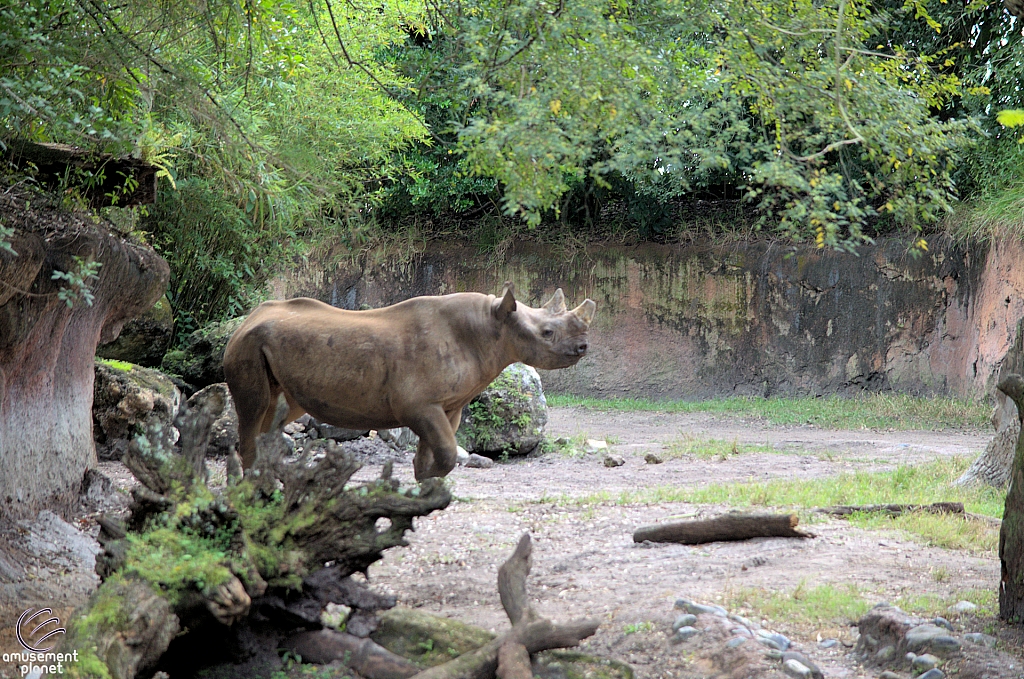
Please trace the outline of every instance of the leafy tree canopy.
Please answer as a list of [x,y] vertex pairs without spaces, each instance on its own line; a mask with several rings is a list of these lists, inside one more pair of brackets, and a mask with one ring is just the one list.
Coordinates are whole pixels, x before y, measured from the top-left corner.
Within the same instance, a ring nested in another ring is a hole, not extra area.
[[1020,102],[1021,26],[996,2],[947,3],[940,0],[525,0],[334,0],[177,3],[163,1],[29,0],[0,2],[0,142],[21,139],[68,142],[143,157],[163,168],[168,187],[138,227],[172,261],[172,300],[187,325],[245,309],[261,285],[295,251],[286,246],[330,234],[350,234],[352,224],[417,212],[474,214],[495,209],[529,224],[597,218],[601,200],[620,199],[641,222],[669,203],[710,196],[744,199],[765,227],[828,247],[852,247],[886,228],[913,236],[948,213],[957,198],[989,191],[1020,176],[1020,151],[1015,134],[999,123],[1012,125]]

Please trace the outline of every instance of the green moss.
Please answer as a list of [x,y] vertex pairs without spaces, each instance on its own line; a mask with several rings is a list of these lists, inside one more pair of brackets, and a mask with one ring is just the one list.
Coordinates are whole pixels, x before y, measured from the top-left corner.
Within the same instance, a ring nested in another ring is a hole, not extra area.
[[207,591],[230,580],[233,574],[227,566],[228,551],[221,541],[213,539],[186,534],[175,528],[164,527],[152,530],[142,534],[129,534],[128,562],[123,570],[127,573],[134,574],[164,591],[172,603],[176,603],[184,591],[192,589]]
[[136,367],[134,364],[124,361],[112,359],[96,358],[95,361],[120,372],[126,373],[132,371],[132,369]]
[[[457,433],[460,444],[467,448],[489,448],[493,443],[501,438],[501,433],[510,423],[523,431],[531,426],[529,404],[533,394],[523,390],[515,374],[507,367],[489,386],[484,394],[468,405],[469,417],[462,425]],[[476,445],[468,445],[472,440]]]
[[448,661],[455,657],[476,649],[490,642],[495,636],[482,629],[444,617],[432,615],[415,609],[396,607],[381,614],[379,627],[371,634],[371,638],[383,647],[416,663],[422,667],[432,667]]
[[96,654],[93,649],[88,649],[84,650],[79,650],[78,660],[67,666],[67,676],[73,679],[112,679],[107,666]]

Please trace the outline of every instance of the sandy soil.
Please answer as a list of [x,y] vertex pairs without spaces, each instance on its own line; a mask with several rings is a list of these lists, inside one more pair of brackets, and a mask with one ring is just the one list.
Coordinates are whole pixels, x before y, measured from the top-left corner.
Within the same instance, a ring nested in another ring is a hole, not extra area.
[[[605,468],[597,454],[576,458],[555,454],[497,465],[490,469],[457,469],[449,476],[457,503],[420,522],[407,550],[393,550],[369,572],[371,585],[398,595],[401,603],[498,630],[507,625],[494,587],[496,569],[526,530],[535,538],[534,568],[528,585],[541,613],[556,619],[595,615],[605,621],[588,648],[632,663],[640,679],[692,677],[683,647],[668,644],[678,596],[713,604],[748,588],[791,591],[800,585],[851,584],[883,601],[907,594],[929,593],[955,600],[965,591],[996,589],[1000,566],[995,556],[924,547],[901,533],[861,531],[837,519],[813,525],[814,540],[766,539],[692,547],[676,545],[635,545],[631,535],[636,526],[674,517],[717,514],[727,508],[679,503],[636,505],[558,503],[550,498],[586,496],[599,491],[616,492],[665,485],[683,487],[746,479],[827,477],[851,469],[884,469],[949,455],[974,455],[983,449],[990,435],[984,432],[910,432],[830,431],[807,427],[770,427],[759,423],[697,414],[603,413],[574,409],[554,409],[548,431],[552,437],[585,435],[617,441],[612,451],[626,459],[623,467]],[[783,620],[765,620],[762,624],[785,633],[831,677],[876,677],[879,671],[859,668],[842,645],[827,651],[816,646],[818,634],[850,640],[851,631],[841,625],[807,630]],[[741,454],[714,462],[682,457],[659,465],[644,464],[643,456],[686,434],[774,446],[781,452]],[[1019,647],[982,677],[1022,677]],[[965,618],[957,630],[967,632],[992,630],[992,622]],[[404,480],[412,474],[409,464],[399,464],[395,472]]]

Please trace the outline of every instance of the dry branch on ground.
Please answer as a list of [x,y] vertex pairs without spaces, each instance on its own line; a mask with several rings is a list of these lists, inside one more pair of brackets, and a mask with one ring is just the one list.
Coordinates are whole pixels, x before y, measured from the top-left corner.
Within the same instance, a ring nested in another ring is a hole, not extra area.
[[760,537],[782,537],[809,538],[815,535],[795,530],[800,520],[795,514],[776,515],[762,514],[727,514],[716,518],[643,526],[637,529],[633,536],[634,542],[669,542],[685,544],[703,544],[712,542],[745,540]]

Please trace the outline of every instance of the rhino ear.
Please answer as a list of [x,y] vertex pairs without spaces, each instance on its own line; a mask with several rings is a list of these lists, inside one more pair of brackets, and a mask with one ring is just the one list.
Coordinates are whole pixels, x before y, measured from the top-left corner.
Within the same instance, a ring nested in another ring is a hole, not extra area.
[[596,303],[589,299],[586,299],[583,303],[571,312],[581,321],[588,326],[589,326],[593,319],[596,309]]
[[498,321],[502,322],[509,318],[516,310],[517,304],[514,294],[514,287],[511,282],[507,282],[504,287],[502,295],[500,299],[496,299],[493,307],[493,312]]
[[548,302],[545,303],[542,308],[551,314],[560,314],[566,311],[565,297],[561,288],[558,288]]

